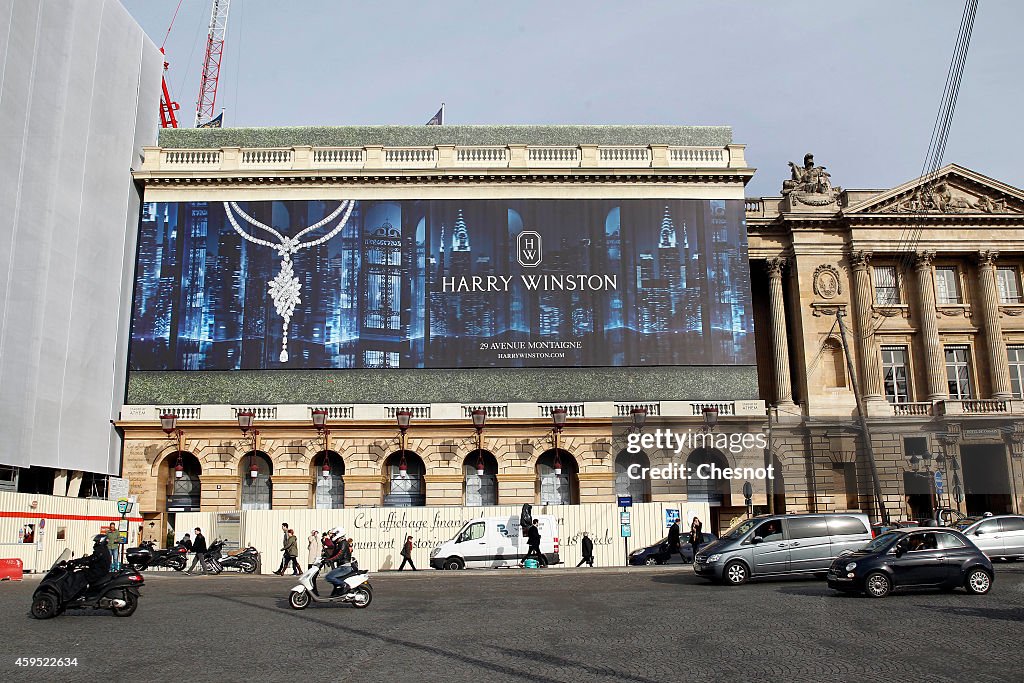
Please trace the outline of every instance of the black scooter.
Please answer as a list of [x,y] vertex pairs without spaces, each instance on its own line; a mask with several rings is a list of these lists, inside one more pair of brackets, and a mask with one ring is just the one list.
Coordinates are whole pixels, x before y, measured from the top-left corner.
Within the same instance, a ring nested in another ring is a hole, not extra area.
[[255,573],[261,562],[260,552],[254,547],[250,546],[238,553],[233,555],[219,556],[219,551],[216,560],[223,569],[238,569],[240,572],[250,574]]
[[79,588],[83,580],[77,574],[87,569],[86,565],[70,560],[71,552],[67,548],[43,578],[33,594],[30,614],[37,619],[49,619],[63,613],[67,609],[85,608],[100,609],[110,609],[116,617],[129,617],[136,611],[140,594],[138,589],[144,585],[143,575],[134,569],[126,569],[109,574],[98,582],[89,586],[83,591]]
[[131,568],[143,571],[151,567],[168,567],[178,572],[185,570],[187,550],[179,546],[163,550],[156,549],[153,541],[145,541],[135,548],[127,548],[126,553],[126,562]]

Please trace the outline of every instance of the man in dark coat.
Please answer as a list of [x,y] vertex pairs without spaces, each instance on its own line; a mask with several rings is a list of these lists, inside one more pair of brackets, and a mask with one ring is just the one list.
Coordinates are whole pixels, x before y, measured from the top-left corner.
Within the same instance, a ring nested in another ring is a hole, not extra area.
[[205,568],[202,559],[207,550],[207,546],[205,537],[202,533],[200,528],[194,528],[195,534],[192,545],[192,550],[195,554],[192,564],[187,573],[192,574],[198,564],[200,570],[199,573],[205,573]]
[[533,524],[528,531],[528,551],[526,555],[526,559],[533,557],[543,564],[546,562],[540,548],[541,544],[541,535],[538,526],[537,520],[533,520]]
[[583,537],[581,543],[582,560],[577,564],[577,568],[586,563],[592,568],[594,563],[593,550],[593,542],[587,532],[583,532]]
[[668,546],[669,556],[671,559],[672,554],[679,554],[682,559],[680,526],[677,518],[669,528],[667,542]]

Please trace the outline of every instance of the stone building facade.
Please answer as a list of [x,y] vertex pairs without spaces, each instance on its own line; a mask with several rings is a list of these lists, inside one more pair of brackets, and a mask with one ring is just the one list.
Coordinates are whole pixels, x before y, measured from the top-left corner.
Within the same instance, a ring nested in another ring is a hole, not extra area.
[[[747,512],[742,479],[708,485],[682,481],[631,482],[623,474],[628,464],[697,464],[709,460],[725,467],[774,467],[775,479],[753,484],[754,512],[859,510],[900,520],[946,506],[968,513],[1024,511],[1024,298],[1024,192],[956,165],[890,190],[842,190],[809,154],[784,183],[781,196],[745,200],[757,365],[755,379],[734,368],[547,369],[533,374],[495,370],[342,372],[132,373],[119,427],[124,432],[124,471],[156,536],[161,537],[173,511],[269,508],[613,502],[618,494],[651,501],[698,500],[712,504],[711,528],[719,530]],[[741,198],[750,175],[741,146],[704,129],[630,129],[546,128],[515,132],[499,127],[468,127],[445,140],[417,140],[408,130],[368,131],[185,131],[165,135],[135,175],[150,201],[180,201],[194,197],[289,198],[430,196],[625,197]],[[718,408],[717,433],[764,434],[768,448],[657,450],[633,458],[622,450],[632,409],[647,409],[646,432],[661,427],[707,433],[703,409]],[[859,382],[871,441],[870,453],[859,423],[853,381]],[[257,435],[239,431],[237,412],[253,411]],[[158,416],[176,413],[181,434],[164,435]],[[327,410],[329,435],[314,430],[310,414]],[[556,434],[550,416],[556,406],[567,410],[566,426]],[[486,424],[478,442],[471,411],[485,410]],[[404,438],[395,423],[399,410],[413,415]]]
[[[1020,284],[1024,260],[1024,192],[954,164],[890,190],[845,190],[832,186],[827,173],[808,158],[803,169],[793,164],[793,179],[784,183],[782,196],[747,200],[747,217],[754,288],[770,292],[760,310],[760,326],[772,332],[758,350],[762,396],[772,405],[773,455],[782,465],[785,496],[775,498],[777,510],[814,511],[857,508],[894,519],[926,516],[933,507],[949,507],[971,514],[1024,511],[1024,364],[1024,303]],[[853,379],[862,393],[877,475],[872,474],[870,457],[858,421]],[[856,375],[849,373],[837,313],[842,316]]]

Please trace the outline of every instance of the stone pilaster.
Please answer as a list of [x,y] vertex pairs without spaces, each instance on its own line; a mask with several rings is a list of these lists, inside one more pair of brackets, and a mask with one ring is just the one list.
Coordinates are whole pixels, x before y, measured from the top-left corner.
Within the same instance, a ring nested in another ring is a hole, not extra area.
[[1008,399],[1012,397],[1012,392],[1006,346],[999,319],[998,293],[995,261],[998,255],[997,251],[980,251],[977,257],[979,270],[979,286],[978,306],[981,316],[988,358],[991,392],[991,397],[995,399]]
[[932,401],[948,399],[948,386],[946,382],[946,374],[944,354],[938,332],[936,303],[932,267],[935,252],[921,252],[916,255],[914,270],[918,290],[920,331],[926,358],[925,370],[926,378],[927,400]]
[[362,474],[344,474],[343,478],[345,489],[345,497],[344,501],[345,507],[372,506],[378,506],[382,504],[383,479],[381,475],[375,474],[368,475]]
[[856,317],[856,345],[860,369],[860,389],[869,414],[873,412],[872,407],[880,406],[885,402],[878,348],[875,342],[873,315],[873,290],[869,265],[871,257],[870,252],[854,251],[847,257],[853,273],[853,295]]
[[503,505],[517,505],[525,503],[535,504],[536,500],[536,475],[532,473],[499,473],[497,477],[498,485],[498,504]]
[[772,323],[773,365],[775,387],[776,406],[794,407],[792,392],[787,332],[782,277],[782,273],[787,264],[786,258],[773,258],[767,260],[770,292],[770,312]]
[[424,478],[426,489],[426,506],[449,505],[461,505],[465,504],[464,495],[464,476],[460,474],[453,475],[449,474],[426,474]]
[[579,483],[579,504],[613,502],[617,500],[615,493],[615,472],[583,472],[578,475]]
[[312,475],[275,474],[271,476],[272,486],[272,509],[303,509],[310,508],[313,501],[313,494],[315,479]]

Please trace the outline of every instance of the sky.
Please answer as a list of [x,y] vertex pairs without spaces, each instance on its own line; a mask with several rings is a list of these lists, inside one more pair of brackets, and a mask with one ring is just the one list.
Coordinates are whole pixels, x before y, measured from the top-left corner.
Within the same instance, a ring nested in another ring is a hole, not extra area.
[[[558,1],[484,2],[467,0],[354,2],[337,0],[233,0],[217,101],[228,126],[424,124],[444,102],[446,124],[651,124],[732,126],[734,142],[747,144],[747,162],[759,170],[747,186],[747,196],[777,195],[789,173],[786,161],[800,162],[807,151],[830,172],[833,184],[856,189],[893,187],[921,175],[957,34],[965,0],[859,0],[855,2],[813,2],[790,0]],[[1019,188],[1024,186],[1020,111],[1024,111],[1024,41],[1019,38],[1024,9],[1022,0],[981,0],[944,163],[954,162]],[[167,79],[185,126],[193,123],[212,0],[184,0],[165,46],[170,67]],[[158,47],[162,44],[178,0],[121,0]]]

